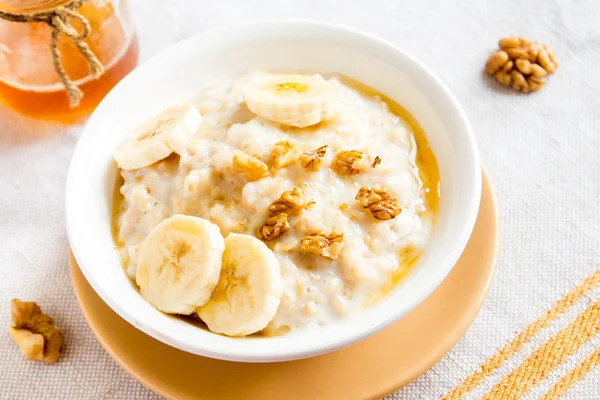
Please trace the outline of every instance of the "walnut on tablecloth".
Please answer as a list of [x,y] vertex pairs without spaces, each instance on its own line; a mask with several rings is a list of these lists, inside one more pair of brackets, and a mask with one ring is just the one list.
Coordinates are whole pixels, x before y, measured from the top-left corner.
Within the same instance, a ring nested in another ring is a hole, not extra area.
[[558,65],[554,50],[549,46],[536,41],[514,36],[501,39],[498,43],[500,49],[490,55],[485,67],[487,72],[497,80],[501,84],[522,92],[527,93],[539,90],[545,84],[547,75],[554,73]]
[[21,351],[27,359],[34,360],[43,361],[47,363],[54,363],[59,359],[62,353],[63,338],[60,331],[54,324],[52,318],[42,313],[41,308],[34,302],[23,302],[17,299],[13,299],[11,303],[11,313],[12,323],[9,327],[9,333],[12,339],[18,344]]

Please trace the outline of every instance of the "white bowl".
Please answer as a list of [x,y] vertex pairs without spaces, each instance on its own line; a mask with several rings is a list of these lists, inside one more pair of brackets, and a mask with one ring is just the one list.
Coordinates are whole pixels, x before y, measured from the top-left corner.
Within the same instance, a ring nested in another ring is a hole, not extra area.
[[[297,21],[274,21],[234,26],[195,36],[165,50],[132,72],[107,95],[91,116],[76,147],[70,166],[66,191],[66,220],[68,237],[74,256],[87,280],[104,301],[125,320],[154,338],[182,350],[204,356],[232,361],[261,362],[284,361],[314,356],[343,347],[375,333],[398,320],[430,295],[452,269],[465,247],[473,228],[478,210],[481,188],[481,168],[475,138],[466,116],[455,98],[435,74],[415,59],[388,42],[351,29],[324,23]],[[252,69],[266,69],[341,73],[366,84],[387,95],[409,110],[422,126],[439,165],[441,186],[441,199],[438,217],[430,241],[418,263],[387,297],[358,315],[313,331],[302,331],[279,337],[231,338],[214,334],[157,311],[140,296],[125,274],[116,251],[111,232],[112,198],[118,171],[111,154],[128,131],[142,121],[169,106],[197,98],[208,81],[239,74]]]

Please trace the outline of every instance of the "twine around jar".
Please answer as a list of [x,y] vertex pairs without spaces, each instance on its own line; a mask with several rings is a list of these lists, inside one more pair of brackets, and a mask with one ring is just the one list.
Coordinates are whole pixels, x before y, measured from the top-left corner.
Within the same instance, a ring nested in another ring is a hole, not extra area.
[[[52,29],[50,48],[52,55],[54,69],[58,75],[68,95],[70,107],[74,107],[79,106],[83,93],[74,83],[67,74],[60,61],[61,57],[60,51],[58,47],[58,41],[61,33],[71,39],[86,60],[90,69],[92,78],[96,78],[102,74],[104,70],[103,66],[96,56],[91,50],[85,41],[90,34],[91,28],[87,19],[76,11],[82,4],[86,0],[76,0],[61,6],[57,7],[51,10],[37,13],[14,14],[0,11],[0,18],[13,22],[21,22],[28,23],[39,22],[47,24]],[[68,18],[72,18],[78,20],[81,24],[83,28],[81,34],[69,23]]]

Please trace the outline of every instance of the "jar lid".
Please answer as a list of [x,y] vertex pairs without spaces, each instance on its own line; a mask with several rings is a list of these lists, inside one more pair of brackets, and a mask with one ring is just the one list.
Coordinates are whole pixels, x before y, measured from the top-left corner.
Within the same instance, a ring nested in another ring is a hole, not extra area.
[[73,0],[0,0],[0,11],[15,14],[22,14],[42,12],[48,11],[71,2]]

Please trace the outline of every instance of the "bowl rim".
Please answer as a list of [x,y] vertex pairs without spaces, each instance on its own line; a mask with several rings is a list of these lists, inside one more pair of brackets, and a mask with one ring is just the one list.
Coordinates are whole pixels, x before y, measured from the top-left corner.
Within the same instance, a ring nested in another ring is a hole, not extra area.
[[[311,33],[311,37],[329,34],[346,35],[384,47],[402,57],[418,69],[446,96],[448,105],[453,108],[462,127],[461,132],[466,140],[466,156],[470,157],[472,166],[469,178],[473,184],[469,198],[471,202],[466,208],[466,214],[460,232],[455,236],[453,249],[446,254],[437,274],[426,282],[419,295],[413,296],[410,301],[367,328],[346,335],[335,341],[315,341],[312,345],[299,348],[288,348],[285,353],[253,352],[250,345],[244,353],[227,350],[214,351],[200,343],[191,343],[178,340],[154,327],[142,324],[128,309],[113,298],[92,278],[92,274],[86,268],[83,255],[79,248],[78,223],[70,211],[73,192],[77,190],[73,175],[73,162],[80,149],[82,141],[78,140],[69,167],[66,184],[65,207],[67,236],[74,256],[80,266],[82,272],[92,287],[109,307],[136,328],[162,342],[185,351],[200,355],[223,360],[250,362],[270,362],[287,361],[314,356],[339,349],[373,334],[397,321],[417,306],[439,286],[457,262],[469,239],[477,217],[481,192],[481,164],[475,136],[469,121],[459,102],[442,80],[423,63],[391,42],[355,28],[333,23],[301,19],[270,19],[225,26],[217,29],[199,33],[166,48],[151,57],[135,70],[142,69],[166,53],[187,46],[198,40],[208,40],[219,35],[240,35],[249,30],[260,29],[268,31],[296,29]],[[80,138],[86,135],[88,124],[85,125]],[[127,77],[115,86],[119,88]],[[97,113],[95,109],[90,119]],[[101,103],[106,101],[107,96]]]

